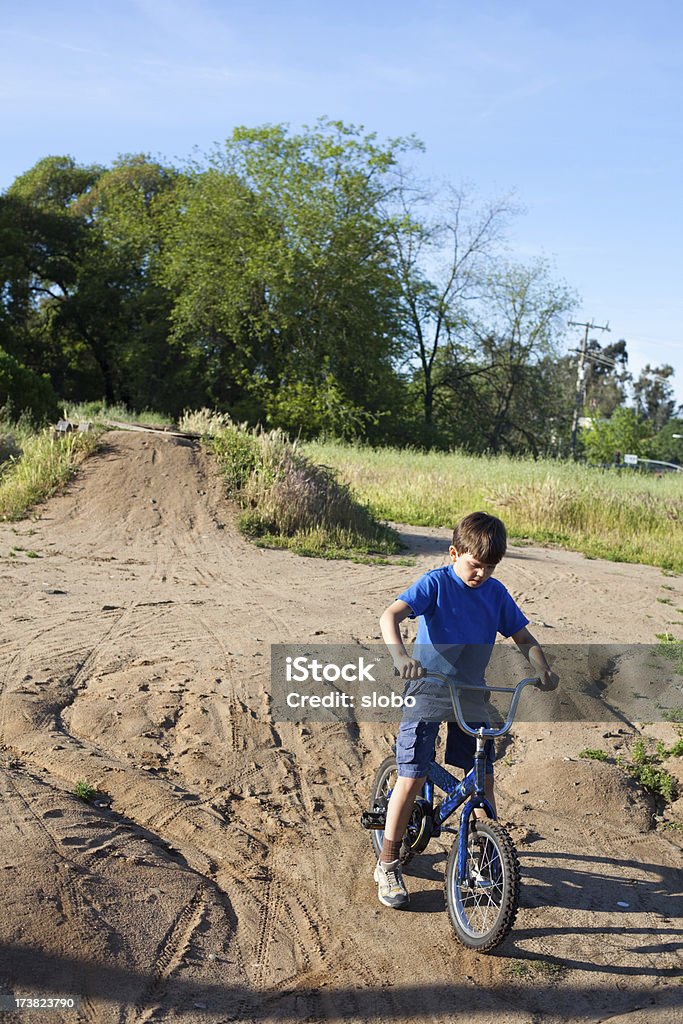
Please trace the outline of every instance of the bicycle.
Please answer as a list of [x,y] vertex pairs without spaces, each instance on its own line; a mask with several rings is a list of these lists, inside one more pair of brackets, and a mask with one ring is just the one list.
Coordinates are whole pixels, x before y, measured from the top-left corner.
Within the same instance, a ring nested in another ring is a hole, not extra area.
[[[459,690],[477,690],[481,695],[482,687],[454,683],[448,677],[430,671],[427,677],[439,679],[449,685],[452,704],[458,726],[477,739],[473,768],[460,782],[435,760],[430,763],[426,781],[416,801],[401,848],[400,861],[404,865],[425,850],[430,840],[445,831],[457,831],[458,838],[451,848],[444,876],[444,891],[446,906],[455,935],[464,946],[482,952],[490,951],[506,937],[513,925],[519,904],[520,878],[519,862],[513,840],[503,825],[496,821],[493,809],[484,794],[485,770],[485,741],[506,735],[511,727],[522,690],[528,685],[540,685],[539,678],[526,678],[514,687],[486,687],[486,692],[513,693],[506,720],[501,727],[469,726],[463,716]],[[361,826],[372,831],[371,839],[376,858],[380,856],[387,808],[397,771],[395,756],[388,756],[376,772],[369,808],[361,817]],[[444,823],[462,805],[458,830],[447,828]],[[484,808],[490,820],[470,820],[474,808]],[[441,802],[434,804],[435,786],[446,794]]]

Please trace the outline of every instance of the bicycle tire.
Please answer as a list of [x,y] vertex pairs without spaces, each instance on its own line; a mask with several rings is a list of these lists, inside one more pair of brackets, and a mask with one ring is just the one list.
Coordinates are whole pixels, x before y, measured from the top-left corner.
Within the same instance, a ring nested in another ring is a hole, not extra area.
[[[399,857],[402,866],[406,865],[419,853],[425,849],[431,837],[431,818],[428,819],[425,809],[416,800],[416,807],[406,830]],[[389,796],[398,775],[395,756],[389,755],[377,769],[369,802],[369,811],[386,811]],[[375,829],[371,831],[371,842],[376,858],[380,858],[384,834],[384,830]]]
[[[504,826],[494,821],[478,821],[470,829],[466,870],[469,877],[463,879],[458,877],[458,839],[453,843],[448,860],[444,880],[445,901],[452,927],[459,942],[468,948],[486,952],[498,945],[508,934],[514,922],[519,903],[520,881],[520,867],[514,843]],[[476,849],[479,853],[479,882],[474,880],[472,870],[472,852]]]

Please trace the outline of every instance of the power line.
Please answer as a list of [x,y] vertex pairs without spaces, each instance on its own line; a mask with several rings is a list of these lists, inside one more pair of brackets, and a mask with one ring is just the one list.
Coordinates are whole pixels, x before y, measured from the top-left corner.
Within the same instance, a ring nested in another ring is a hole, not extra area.
[[[610,369],[616,369],[616,362],[610,358],[588,351],[585,354],[585,359],[591,362]],[[572,349],[569,351],[580,355],[582,349]]]

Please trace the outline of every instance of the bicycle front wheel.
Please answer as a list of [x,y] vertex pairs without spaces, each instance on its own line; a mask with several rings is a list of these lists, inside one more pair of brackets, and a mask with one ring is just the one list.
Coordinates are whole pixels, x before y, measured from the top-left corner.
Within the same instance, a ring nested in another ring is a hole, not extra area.
[[460,876],[458,866],[458,840],[454,842],[448,861],[445,876],[445,898],[451,924],[459,941],[467,947],[483,952],[489,951],[501,942],[510,931],[518,908],[520,884],[520,870],[516,851],[510,835],[502,825],[494,821],[478,821],[470,827],[464,876]]

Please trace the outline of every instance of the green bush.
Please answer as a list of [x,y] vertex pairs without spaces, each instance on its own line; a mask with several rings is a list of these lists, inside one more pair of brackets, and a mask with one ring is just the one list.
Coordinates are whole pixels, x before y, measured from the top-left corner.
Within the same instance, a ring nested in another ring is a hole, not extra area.
[[375,520],[366,507],[353,498],[349,487],[338,480],[335,471],[310,461],[281,430],[250,429],[244,425],[231,424],[211,436],[205,436],[205,442],[217,457],[226,481],[228,493],[244,509],[237,523],[245,535],[304,553],[333,557],[346,557],[361,553],[395,554],[401,548],[395,532]]
[[631,752],[632,756],[632,763],[624,766],[627,772],[645,789],[653,795],[655,799],[665,804],[673,802],[677,796],[677,786],[676,781],[670,773],[660,766],[663,755],[668,756],[670,752],[660,749],[653,753],[647,753],[643,739],[638,739],[634,744]]
[[21,364],[12,356],[0,348],[0,408],[4,408],[7,415],[29,413],[34,420],[38,422],[57,418],[59,414],[59,401],[47,375],[41,375]]

